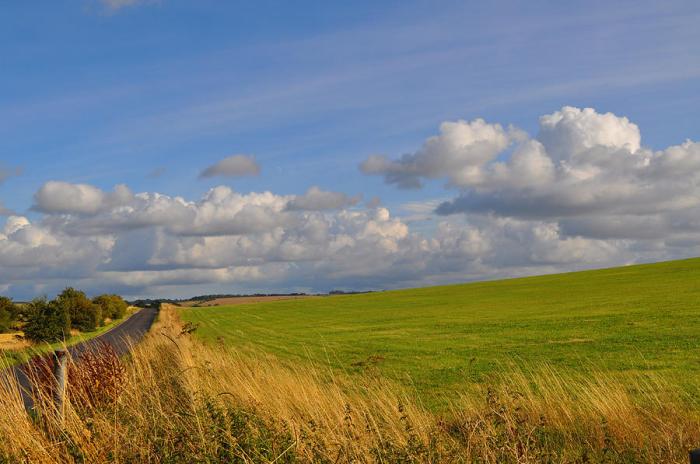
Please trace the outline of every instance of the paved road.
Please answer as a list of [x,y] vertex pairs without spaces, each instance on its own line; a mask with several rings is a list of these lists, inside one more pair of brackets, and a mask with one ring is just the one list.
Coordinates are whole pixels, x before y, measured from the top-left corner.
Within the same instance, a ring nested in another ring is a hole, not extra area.
[[[72,346],[68,349],[73,359],[77,359],[84,351],[95,347],[97,343],[103,342],[111,345],[120,356],[127,353],[131,343],[135,343],[141,340],[141,339],[150,328],[157,314],[157,310],[153,308],[144,308],[135,313],[126,320],[114,328],[92,339]],[[13,372],[22,388],[22,396],[27,409],[31,409],[33,402],[29,392],[31,392],[31,383],[25,371],[26,365],[19,365],[12,368]]]

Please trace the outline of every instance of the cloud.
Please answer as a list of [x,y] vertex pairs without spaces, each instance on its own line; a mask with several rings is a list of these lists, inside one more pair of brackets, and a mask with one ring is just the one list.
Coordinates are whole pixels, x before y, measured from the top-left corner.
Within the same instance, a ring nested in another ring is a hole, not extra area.
[[147,175],[147,177],[151,179],[156,179],[161,177],[167,172],[167,168],[162,166],[152,169]]
[[11,168],[0,165],[0,184],[1,184],[9,178],[11,177],[20,175],[22,171],[22,169],[18,167],[14,168]]
[[373,196],[373,197],[366,201],[366,207],[371,209],[379,207],[382,203],[381,198],[377,196]]
[[99,0],[100,3],[107,9],[114,12],[123,9],[123,8],[136,6],[142,4],[154,3],[159,0]]
[[304,195],[294,197],[287,203],[287,209],[291,211],[302,210],[316,211],[345,208],[356,205],[360,201],[361,197],[357,196],[351,197],[343,193],[324,191],[315,186],[310,188]]
[[200,174],[200,178],[208,178],[218,176],[229,177],[252,176],[260,175],[260,167],[252,156],[244,155],[239,154],[227,157],[208,167]]
[[61,233],[39,224],[32,224],[27,217],[20,216],[9,216],[0,232],[0,261],[3,265],[0,269],[0,282],[16,285],[26,282],[40,283],[59,278],[63,280],[74,278],[82,278],[91,276],[98,265],[105,260],[112,245],[111,240],[103,237],[77,237]]
[[[114,193],[108,193],[92,186],[62,183],[60,191],[62,195],[55,195],[54,204],[43,204],[36,208],[48,214],[45,222],[53,227],[79,235],[106,234],[118,231],[126,231],[154,227],[159,227],[174,235],[187,236],[211,236],[255,233],[282,225],[293,218],[284,210],[291,197],[275,195],[269,192],[240,194],[225,186],[220,186],[210,189],[199,201],[188,201],[180,197],[174,197],[152,192],[133,194],[124,186],[117,186]],[[49,194],[39,194],[49,189],[43,187],[37,194],[37,203]],[[129,194],[117,194],[123,191]]]
[[36,193],[34,197],[35,202],[34,209],[45,213],[53,214],[57,213],[93,215],[123,204],[129,201],[132,197],[131,191],[124,185],[117,185],[112,193],[107,193],[96,187],[86,184],[75,184],[59,181],[48,181]]
[[[489,140],[501,140],[490,144],[489,156],[476,157],[467,155],[454,147],[472,145],[434,141],[445,139],[445,123],[441,127],[441,134],[428,140],[416,154],[385,162],[396,173],[411,167],[411,179],[442,178],[459,191],[458,196],[439,205],[435,210],[440,216],[460,213],[493,215],[499,217],[554,221],[565,234],[594,238],[626,239],[667,238],[693,230],[693,220],[700,212],[700,143],[689,141],[657,151],[642,146],[639,127],[626,118],[609,113],[601,114],[590,108],[564,107],[559,111],[541,117],[539,134],[534,138],[524,137],[516,128],[509,131],[519,136],[507,138],[497,125],[491,125]],[[389,173],[382,171],[388,183],[396,183]],[[514,141],[514,148],[508,152],[506,140]],[[449,171],[434,166],[452,166]],[[480,122],[477,127],[486,127]]]
[[[463,222],[439,221],[430,235],[411,230],[410,224],[379,205],[363,208],[347,197],[313,188],[303,196],[284,196],[268,192],[240,194],[224,186],[215,187],[194,201],[153,192],[133,193],[116,202],[108,200],[112,194],[93,186],[63,183],[57,191],[61,194],[68,192],[83,202],[71,203],[71,212],[64,205],[45,211],[42,221],[33,223],[23,217],[9,217],[0,236],[0,281],[11,289],[29,285],[43,285],[42,290],[72,284],[96,291],[119,291],[128,295],[190,293],[210,291],[279,291],[299,289],[326,290],[333,288],[367,289],[443,283],[487,277],[525,274],[629,261],[635,257],[625,242],[567,236],[558,222],[477,216]],[[288,208],[296,199],[304,208]],[[414,209],[425,210],[425,206],[416,204]]]
[[454,122],[443,122],[440,127],[440,134],[429,138],[419,150],[414,153],[404,155],[397,160],[391,160],[384,156],[376,155],[370,157],[360,164],[360,170],[366,174],[384,176],[385,182],[405,189],[421,187],[424,179],[447,178],[450,185],[457,186],[467,185],[478,172],[479,167],[492,160],[515,141],[522,139],[526,135],[521,131],[511,127],[504,129],[500,124],[488,124],[481,118],[469,122],[461,120]]
[[591,108],[580,109],[575,107],[565,106],[561,110],[549,115],[545,115],[540,118],[540,131],[538,138],[546,148],[547,152],[552,159],[557,160],[573,159],[594,148],[600,147],[611,150],[621,150],[631,153],[637,152],[640,148],[641,138],[639,128],[625,117],[619,117],[611,113],[600,114]]
[[397,187],[420,184],[428,179],[442,180],[455,192],[452,199],[415,199],[399,206],[400,217],[375,200],[361,205],[359,198],[311,187],[304,195],[281,195],[270,192],[239,193],[226,186],[215,186],[196,199],[153,192],[134,193],[124,185],[107,191],[92,185],[50,181],[35,193],[36,218],[9,215],[0,231],[0,286],[11,292],[47,292],[69,284],[95,291],[118,291],[127,295],[185,295],[199,293],[391,288],[560,271],[686,257],[700,254],[700,143],[688,141],[655,151],[643,146],[639,128],[624,117],[567,107],[541,118],[538,136],[528,137],[520,129],[477,121],[442,124],[440,134],[429,139],[420,149],[397,160],[382,159],[371,171]]
[[15,214],[13,211],[5,207],[3,203],[1,201],[0,203],[0,216],[9,216]]
[[488,213],[511,217],[564,218],[636,215],[641,216],[666,216],[670,214],[697,214],[700,202],[700,143],[688,142],[656,152],[645,149],[630,152],[626,148],[595,146],[580,152],[572,151],[565,159],[557,160],[549,157],[545,147],[534,140],[530,145],[539,146],[536,151],[530,150],[530,154],[517,151],[509,161],[483,167],[480,182],[471,188],[465,188],[456,199],[441,204],[437,209],[438,214],[452,214],[461,212]]
[[406,221],[408,223],[423,221],[431,221],[435,216],[435,209],[445,200],[437,199],[430,199],[432,200],[416,201],[411,201],[400,205],[398,209],[401,213],[402,220]]

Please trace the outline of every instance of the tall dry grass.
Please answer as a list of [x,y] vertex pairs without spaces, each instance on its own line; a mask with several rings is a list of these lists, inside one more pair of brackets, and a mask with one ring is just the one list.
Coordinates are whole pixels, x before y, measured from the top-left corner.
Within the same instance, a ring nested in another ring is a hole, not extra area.
[[0,461],[49,463],[78,462],[437,462],[531,463],[550,462],[687,462],[687,450],[700,444],[700,419],[694,403],[657,378],[640,379],[632,396],[625,385],[602,374],[573,376],[542,368],[535,370],[512,369],[488,386],[471,387],[454,403],[450,412],[441,417],[420,407],[413,395],[382,379],[338,376],[328,369],[305,366],[289,367],[266,355],[237,352],[231,348],[202,345],[183,329],[174,312],[165,308],[149,336],[117,367],[108,353],[97,354],[89,363],[95,378],[103,378],[109,389],[93,384],[87,389],[74,374],[63,416],[53,406],[49,391],[39,398],[35,415],[27,415],[12,379],[0,379]]

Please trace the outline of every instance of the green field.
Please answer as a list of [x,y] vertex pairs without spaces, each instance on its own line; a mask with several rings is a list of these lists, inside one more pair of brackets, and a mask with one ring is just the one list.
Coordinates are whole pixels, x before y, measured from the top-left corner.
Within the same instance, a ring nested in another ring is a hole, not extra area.
[[265,350],[287,360],[313,361],[352,373],[369,369],[415,387],[430,405],[470,382],[480,382],[511,364],[533,367],[546,363],[558,369],[578,370],[593,369],[620,375],[652,371],[696,394],[700,381],[700,258],[686,260],[573,273],[356,295],[337,296],[233,306],[180,309],[182,319],[200,324],[196,334],[208,342]]

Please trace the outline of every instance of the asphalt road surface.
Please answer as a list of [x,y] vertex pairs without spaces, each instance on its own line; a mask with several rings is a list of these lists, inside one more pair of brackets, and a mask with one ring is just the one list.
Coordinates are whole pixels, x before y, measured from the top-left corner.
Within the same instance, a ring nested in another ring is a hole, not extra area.
[[[157,309],[153,308],[145,308],[139,310],[122,323],[106,332],[92,339],[72,346],[67,349],[73,359],[78,359],[82,353],[95,347],[100,343],[105,343],[111,345],[118,355],[123,355],[127,353],[131,345],[140,341],[151,326],[154,321],[157,314]],[[13,366],[12,370],[22,389],[22,395],[25,406],[28,410],[32,408],[33,402],[31,396],[32,385],[25,371],[27,364]]]

